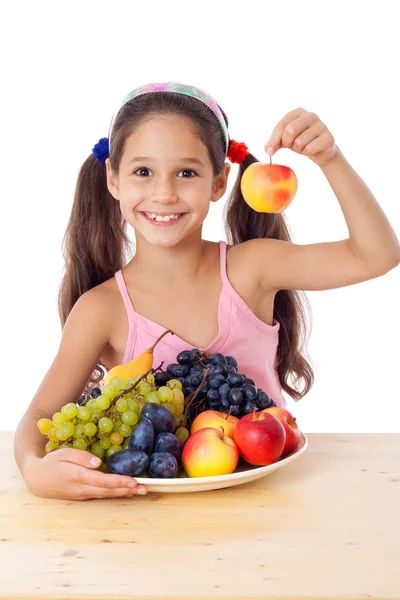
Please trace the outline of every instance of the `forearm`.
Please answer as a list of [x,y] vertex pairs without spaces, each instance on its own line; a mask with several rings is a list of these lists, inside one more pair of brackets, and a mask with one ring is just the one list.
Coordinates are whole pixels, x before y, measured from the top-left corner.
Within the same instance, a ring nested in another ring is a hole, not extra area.
[[40,418],[45,417],[49,418],[47,414],[38,414],[32,411],[27,411],[19,423],[14,436],[14,454],[16,462],[22,474],[24,474],[24,469],[28,460],[33,457],[42,458],[45,454],[45,448],[46,440],[37,427],[37,423]]
[[353,253],[375,271],[388,270],[400,263],[400,248],[398,239],[386,216],[366,184],[350,165],[340,150],[338,148],[338,154],[329,164],[320,167],[332,188],[338,200],[344,215],[349,232],[350,242]]

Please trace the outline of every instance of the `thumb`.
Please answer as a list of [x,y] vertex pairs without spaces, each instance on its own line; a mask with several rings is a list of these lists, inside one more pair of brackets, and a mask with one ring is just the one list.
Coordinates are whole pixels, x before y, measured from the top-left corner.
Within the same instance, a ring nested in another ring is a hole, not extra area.
[[271,141],[269,140],[264,146],[264,150],[270,155],[272,155],[275,153],[275,149]]
[[100,466],[102,462],[100,458],[87,451],[70,448],[63,448],[57,451],[58,459],[63,461],[70,462],[83,466],[87,468],[96,468]]

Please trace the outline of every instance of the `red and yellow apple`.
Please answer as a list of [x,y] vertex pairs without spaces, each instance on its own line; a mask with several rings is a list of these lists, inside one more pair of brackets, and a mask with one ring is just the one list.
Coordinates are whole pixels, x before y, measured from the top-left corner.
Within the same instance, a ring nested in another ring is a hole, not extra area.
[[286,442],[284,448],[282,452],[282,456],[287,454],[294,450],[298,445],[300,438],[301,433],[297,424],[296,420],[290,412],[285,408],[276,406],[264,409],[260,412],[266,412],[273,415],[280,420],[285,429],[286,435]]
[[293,199],[297,191],[298,183],[297,178],[293,170],[287,166],[276,164],[269,164],[257,162],[248,166],[245,170],[241,178],[241,192],[247,204],[254,210],[258,212],[275,213],[279,213],[286,209]]
[[187,439],[183,450],[181,461],[185,471],[189,477],[202,477],[231,474],[236,468],[239,458],[239,453],[236,443],[228,436],[223,433],[221,429],[211,428],[205,428],[197,431]]
[[249,463],[253,465],[262,466],[268,465],[277,461],[280,457],[284,448],[286,439],[285,429],[279,419],[273,415],[265,412],[260,411],[248,414],[241,418],[235,429],[234,438],[239,450],[239,454]]
[[209,427],[218,428],[223,427],[224,434],[233,439],[234,435],[234,431],[239,420],[238,418],[232,415],[228,415],[222,412],[214,410],[206,410],[196,416],[191,426],[190,430],[191,436],[197,431]]

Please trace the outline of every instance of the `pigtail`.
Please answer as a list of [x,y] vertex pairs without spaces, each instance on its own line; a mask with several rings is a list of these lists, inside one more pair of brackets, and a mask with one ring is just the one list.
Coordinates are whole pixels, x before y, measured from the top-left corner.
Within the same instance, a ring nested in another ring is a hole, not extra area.
[[[297,401],[307,394],[314,382],[314,375],[311,365],[304,356],[308,325],[311,331],[311,309],[308,298],[303,291],[291,290],[279,290],[275,296],[274,309],[274,317],[280,324],[276,368],[282,389]],[[254,238],[270,238],[291,242],[291,236],[283,213],[259,213],[253,210],[245,201],[241,192],[240,184],[241,178],[246,168],[251,164],[259,161],[250,153],[240,165],[237,177],[224,209],[225,215],[225,231],[229,245],[236,245]],[[307,322],[306,306],[308,310],[310,323]],[[302,389],[297,385],[302,382]],[[289,379],[294,384],[290,386]]]
[[[78,175],[72,209],[62,244],[62,250],[65,262],[64,275],[58,292],[58,311],[63,329],[70,312],[81,295],[114,276],[115,272],[124,267],[125,255],[130,243],[126,231],[126,222],[121,213],[119,204],[109,192],[106,183],[106,167],[91,154],[83,164]],[[105,365],[99,362],[89,382],[89,387],[85,389],[85,393],[103,378]]]

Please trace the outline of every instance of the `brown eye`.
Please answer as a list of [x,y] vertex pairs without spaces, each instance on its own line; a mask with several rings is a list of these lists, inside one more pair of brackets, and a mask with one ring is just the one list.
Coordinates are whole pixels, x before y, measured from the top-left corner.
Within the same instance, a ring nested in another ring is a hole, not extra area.
[[[148,172],[150,171],[151,172],[148,168],[142,167],[133,172],[136,174],[140,177],[144,177],[143,172],[142,174],[143,171]],[[190,169],[184,169],[179,173],[193,173],[195,177],[197,174],[194,170]],[[193,178],[193,176],[185,177],[187,176],[183,177],[180,178]]]
[[[191,169],[184,169],[180,172],[190,172],[195,174],[193,175],[198,175]],[[186,178],[193,178],[191,177],[183,177]]]
[[136,170],[135,173],[135,174],[143,171],[149,171],[149,169],[145,168],[140,168]]

